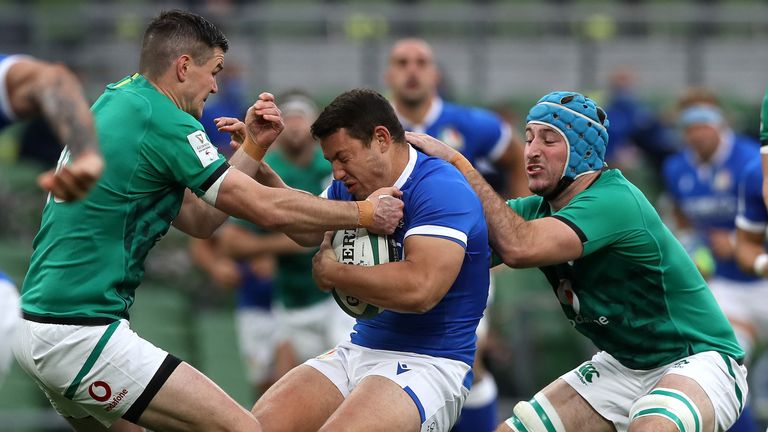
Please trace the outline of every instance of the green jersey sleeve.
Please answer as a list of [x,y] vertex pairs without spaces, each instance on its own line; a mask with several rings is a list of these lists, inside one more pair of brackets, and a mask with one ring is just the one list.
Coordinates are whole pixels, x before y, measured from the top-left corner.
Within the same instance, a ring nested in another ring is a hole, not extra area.
[[642,229],[642,214],[634,195],[621,190],[623,186],[615,185],[602,188],[598,191],[591,189],[587,189],[572,199],[567,205],[552,216],[570,226],[580,238],[584,247],[582,256],[587,256],[600,249],[615,243],[625,237],[633,235],[638,229]]
[[164,119],[162,126],[159,121],[154,122],[156,127],[148,129],[153,133],[145,142],[143,151],[149,164],[155,169],[160,176],[191,189],[196,195],[201,196],[224,172],[229,167],[225,159],[212,144],[199,122],[194,121],[191,116],[187,121],[179,116]]
[[541,217],[541,211],[543,200],[540,196],[534,195],[525,197],[507,200],[507,205],[521,217],[527,221]]

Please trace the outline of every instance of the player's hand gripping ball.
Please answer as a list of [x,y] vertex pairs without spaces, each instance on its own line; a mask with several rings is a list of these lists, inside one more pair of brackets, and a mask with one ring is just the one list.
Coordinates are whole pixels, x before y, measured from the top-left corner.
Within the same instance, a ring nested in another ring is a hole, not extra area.
[[[400,260],[394,239],[387,236],[382,236],[370,233],[364,228],[335,231],[332,244],[335,253],[340,263],[355,265],[371,266]],[[336,288],[332,288],[333,297],[342,310],[352,317],[360,319],[371,319],[381,313],[384,309],[367,303]]]

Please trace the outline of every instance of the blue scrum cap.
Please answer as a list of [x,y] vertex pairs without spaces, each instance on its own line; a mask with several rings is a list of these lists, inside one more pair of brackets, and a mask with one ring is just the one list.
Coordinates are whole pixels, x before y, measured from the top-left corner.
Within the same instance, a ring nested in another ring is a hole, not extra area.
[[604,112],[595,102],[579,93],[573,92],[560,91],[550,93],[541,98],[530,111],[526,119],[526,123],[537,123],[552,127],[564,136],[568,150],[568,160],[562,177],[572,180],[584,173],[602,169],[605,164],[605,155],[608,138],[607,128],[609,123]]

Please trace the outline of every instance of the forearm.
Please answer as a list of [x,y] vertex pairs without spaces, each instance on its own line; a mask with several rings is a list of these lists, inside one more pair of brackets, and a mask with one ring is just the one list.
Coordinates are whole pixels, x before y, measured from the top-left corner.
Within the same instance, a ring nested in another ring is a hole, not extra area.
[[763,264],[764,258],[757,258],[767,253],[763,245],[763,238],[762,234],[752,233],[739,229],[736,236],[735,259],[739,267],[746,273],[762,277],[768,276],[768,264]]
[[256,160],[243,150],[245,149],[241,146],[229,159],[229,164],[248,176],[248,177],[255,178],[262,168],[263,164],[261,160]]
[[216,201],[216,207],[231,215],[250,221],[268,230],[284,232],[320,232],[357,227],[359,219],[358,205],[354,202],[334,201],[318,198],[309,194],[289,189],[269,188],[249,180],[244,180],[238,170],[232,170],[224,181]]
[[329,263],[328,280],[336,287],[348,294],[357,297],[366,302],[383,308],[399,312],[412,313],[425,313],[437,304],[442,297],[439,292],[445,293],[448,288],[437,286],[425,276],[425,272],[420,271],[413,263],[406,260],[393,263],[389,263],[368,267],[337,263]]
[[289,188],[278,174],[266,163],[261,163],[257,172],[253,179],[264,185],[275,188]]
[[175,227],[189,235],[198,238],[207,238],[211,236],[215,230],[225,222],[229,215],[209,205],[201,199],[196,196],[187,188],[182,207],[173,222]]
[[501,257],[506,264],[513,267],[518,267],[528,265],[524,260],[526,250],[532,247],[532,243],[527,232],[526,221],[511,209],[506,203],[490,186],[476,170],[472,170],[463,174],[481,200],[488,228],[489,242],[493,248]]
[[255,235],[248,233],[233,233],[222,237],[221,242],[222,251],[234,259],[244,259],[265,254],[276,254],[295,253],[307,251],[309,249],[300,246],[290,238],[284,234]]
[[99,153],[98,143],[94,127],[93,117],[88,105],[83,96],[82,89],[76,77],[63,66],[50,66],[48,71],[41,76],[37,88],[30,93],[30,97],[37,99],[40,111],[63,145],[67,147],[75,160],[81,154],[87,152]]

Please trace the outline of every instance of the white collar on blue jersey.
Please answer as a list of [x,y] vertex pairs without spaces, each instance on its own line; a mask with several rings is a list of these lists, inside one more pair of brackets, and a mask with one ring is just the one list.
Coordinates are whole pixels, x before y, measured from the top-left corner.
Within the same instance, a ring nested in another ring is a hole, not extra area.
[[418,155],[414,147],[409,144],[407,144],[409,148],[409,159],[403,171],[398,178],[393,186],[397,187],[400,190],[407,181],[412,173],[416,163]]
[[400,122],[406,130],[419,133],[424,133],[433,125],[440,115],[444,106],[443,100],[436,95],[431,102],[430,108],[425,117],[423,122],[419,124],[412,124],[398,112],[394,104],[392,105]]

